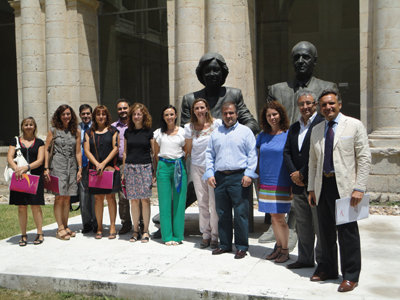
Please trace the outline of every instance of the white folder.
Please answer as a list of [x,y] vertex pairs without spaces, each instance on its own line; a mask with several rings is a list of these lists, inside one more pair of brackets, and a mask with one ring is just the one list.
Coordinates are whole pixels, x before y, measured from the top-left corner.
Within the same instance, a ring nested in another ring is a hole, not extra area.
[[351,197],[346,197],[336,200],[336,225],[339,225],[348,223],[363,219],[368,218],[369,214],[369,205],[370,195],[365,193],[360,203],[355,207],[351,206],[350,203]]

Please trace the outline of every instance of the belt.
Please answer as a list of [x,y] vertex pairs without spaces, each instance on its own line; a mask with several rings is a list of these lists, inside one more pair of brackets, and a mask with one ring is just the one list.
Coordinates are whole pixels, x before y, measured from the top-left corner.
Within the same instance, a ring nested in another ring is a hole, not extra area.
[[328,173],[324,172],[323,171],[323,176],[326,178],[330,178],[335,177],[335,173],[333,172]]
[[226,175],[237,174],[235,173],[240,173],[244,172],[245,169],[239,169],[235,170],[231,170],[219,171],[217,171]]

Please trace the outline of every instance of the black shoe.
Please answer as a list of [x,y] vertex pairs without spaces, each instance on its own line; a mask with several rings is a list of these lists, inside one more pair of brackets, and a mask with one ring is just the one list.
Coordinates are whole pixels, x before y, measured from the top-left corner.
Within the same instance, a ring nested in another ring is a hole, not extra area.
[[152,239],[161,239],[161,231],[159,228],[157,231],[152,234]]
[[83,234],[89,233],[92,232],[93,228],[90,226],[84,226],[81,232]]
[[128,233],[131,231],[132,227],[123,225],[119,231],[118,234],[121,235]]
[[307,264],[300,262],[296,261],[296,262],[289,264],[286,266],[288,269],[292,269],[309,268],[313,268],[314,266],[314,264]]

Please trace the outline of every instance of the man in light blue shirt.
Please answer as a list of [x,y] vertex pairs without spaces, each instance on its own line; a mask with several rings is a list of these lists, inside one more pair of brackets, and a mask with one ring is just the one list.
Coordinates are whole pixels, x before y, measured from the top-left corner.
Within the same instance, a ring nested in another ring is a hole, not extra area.
[[215,189],[216,208],[219,218],[218,227],[220,242],[220,246],[211,253],[216,255],[232,251],[232,207],[234,211],[234,227],[236,254],[234,259],[240,259],[244,257],[248,249],[248,219],[249,205],[248,198],[253,178],[259,177],[255,172],[257,164],[256,140],[251,130],[237,121],[237,108],[234,102],[225,102],[221,108],[223,121],[223,125],[212,133],[206,152],[206,171],[203,178],[207,180],[208,184]]

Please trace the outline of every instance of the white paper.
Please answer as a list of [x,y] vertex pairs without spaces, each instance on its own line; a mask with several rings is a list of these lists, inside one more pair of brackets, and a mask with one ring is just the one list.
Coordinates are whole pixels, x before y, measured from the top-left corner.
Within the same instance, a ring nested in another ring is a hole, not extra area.
[[348,223],[363,219],[368,218],[369,214],[369,202],[370,198],[369,194],[364,194],[362,200],[356,207],[352,207],[350,204],[351,197],[347,197],[336,200],[336,225],[339,225]]

